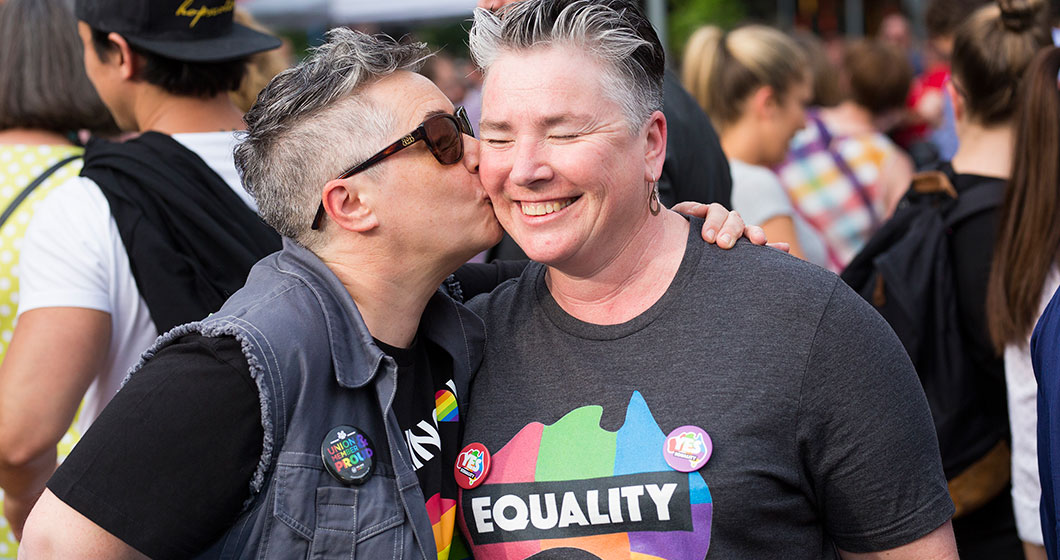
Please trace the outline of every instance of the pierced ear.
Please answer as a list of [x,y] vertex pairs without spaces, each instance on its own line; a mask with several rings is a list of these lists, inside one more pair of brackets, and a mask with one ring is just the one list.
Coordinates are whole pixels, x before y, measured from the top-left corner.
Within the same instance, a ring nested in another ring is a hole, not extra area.
[[667,125],[665,115],[660,111],[655,111],[651,116],[646,127],[646,148],[645,152],[646,176],[645,180],[657,180],[661,175],[666,153],[667,139]]
[[322,197],[322,201],[329,220],[345,230],[361,233],[365,233],[379,226],[378,219],[374,213],[363,189],[358,188],[358,181],[353,178],[330,180],[325,186]]

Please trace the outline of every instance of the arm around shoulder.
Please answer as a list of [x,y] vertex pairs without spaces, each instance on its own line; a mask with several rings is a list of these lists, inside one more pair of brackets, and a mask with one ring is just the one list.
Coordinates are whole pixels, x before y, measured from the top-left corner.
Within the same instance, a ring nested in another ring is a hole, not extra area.
[[46,490],[34,508],[27,522],[20,548],[19,559],[30,560],[61,558],[79,558],[85,560],[136,560],[149,558],[97,525],[63,502],[50,492]]

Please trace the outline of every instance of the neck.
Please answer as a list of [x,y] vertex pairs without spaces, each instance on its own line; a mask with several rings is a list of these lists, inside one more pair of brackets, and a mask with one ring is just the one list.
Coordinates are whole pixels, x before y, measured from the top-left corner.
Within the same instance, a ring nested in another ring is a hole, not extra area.
[[728,158],[738,160],[753,165],[761,165],[759,154],[760,142],[748,119],[745,118],[724,128],[720,135],[720,141],[723,151]]
[[820,113],[821,117],[828,125],[829,129],[847,135],[870,133],[878,130],[873,114],[863,107],[851,101],[845,101],[834,107],[821,109]]
[[645,311],[661,298],[676,275],[684,254],[689,225],[685,219],[676,213],[665,210],[657,216],[649,216],[614,253],[589,270],[572,270],[568,267],[549,267],[546,279],[550,292],[557,303],[563,310],[582,321],[604,325],[619,324],[634,318]]
[[54,145],[71,145],[71,142],[64,136],[55,132],[51,131],[35,129],[17,128],[0,130],[0,144]]
[[155,87],[148,87],[135,103],[134,110],[138,131],[142,132],[152,130],[167,134],[211,132],[241,130],[245,128],[241,112],[231,101],[226,92],[210,98],[197,98],[171,95]]
[[[333,242],[319,252],[318,256],[341,281],[353,299],[369,331],[377,339],[394,347],[407,348],[412,342],[418,329],[423,312],[428,302],[443,281],[460,263],[439,262],[425,263],[421,259],[409,258],[375,247],[364,247],[372,243],[365,238],[361,238],[351,244],[348,239]],[[350,246],[357,247],[357,253],[349,252]]]
[[959,147],[951,162],[955,172],[962,174],[971,174],[1008,179],[1011,174],[1011,162],[1013,154],[1013,131],[1010,123],[989,127],[985,127],[975,123],[962,122],[958,126]]

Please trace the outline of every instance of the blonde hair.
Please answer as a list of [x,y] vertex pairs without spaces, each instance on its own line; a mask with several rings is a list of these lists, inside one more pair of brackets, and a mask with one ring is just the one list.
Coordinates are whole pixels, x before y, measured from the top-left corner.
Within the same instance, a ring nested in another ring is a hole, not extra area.
[[791,87],[807,78],[808,64],[803,51],[793,39],[776,29],[761,25],[748,25],[727,33],[715,26],[706,26],[699,29],[691,36],[685,48],[682,69],[682,83],[711,118],[717,128],[722,129],[738,120],[742,115],[746,99],[761,86],[769,86],[779,98],[783,98]]
[[[246,112],[252,107],[256,100],[258,95],[271,80],[275,76],[291,66],[291,56],[286,43],[283,47],[251,55],[247,61],[247,69],[239,88],[228,93],[233,102],[241,111]],[[245,9],[237,7],[234,13],[234,21],[247,27],[263,33],[272,34],[271,30],[263,26]]]

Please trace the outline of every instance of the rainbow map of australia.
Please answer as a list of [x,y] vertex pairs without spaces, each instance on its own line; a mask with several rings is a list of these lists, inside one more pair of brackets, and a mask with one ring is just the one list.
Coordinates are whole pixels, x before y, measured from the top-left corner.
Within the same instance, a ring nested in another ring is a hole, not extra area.
[[656,560],[703,560],[709,547],[713,504],[709,490],[700,472],[683,473],[670,468],[662,455],[666,434],[660,429],[640,392],[634,392],[627,408],[625,422],[617,432],[610,432],[600,427],[603,410],[599,405],[576,408],[549,427],[537,422],[526,425],[506,446],[493,453],[489,476],[478,489],[460,492],[461,522],[470,532],[474,557],[485,559],[562,558]]

